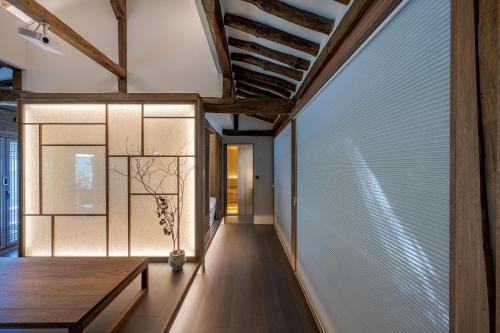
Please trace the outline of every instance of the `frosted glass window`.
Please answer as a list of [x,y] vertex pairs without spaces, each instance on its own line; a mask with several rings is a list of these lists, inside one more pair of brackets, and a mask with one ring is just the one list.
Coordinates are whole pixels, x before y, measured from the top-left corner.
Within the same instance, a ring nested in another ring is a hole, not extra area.
[[144,104],[144,116],[147,117],[195,117],[195,104]]
[[[153,191],[157,193],[177,194],[177,157],[156,157],[152,158],[148,157],[130,157],[131,179],[131,193],[150,193]],[[140,178],[144,181],[139,181]]]
[[39,199],[40,192],[39,189],[39,125],[24,125],[23,132],[24,139],[23,162],[23,195],[24,199],[23,204],[23,210],[25,214],[40,214]]
[[106,214],[106,179],[105,156],[105,147],[65,146],[44,146],[42,150],[42,190],[43,214]]
[[195,149],[195,123],[194,119],[158,119],[144,118],[144,143],[145,147],[144,151],[146,155],[160,154],[161,155],[194,155]]
[[195,181],[196,177],[195,168],[195,158],[191,157],[184,158],[180,158],[180,176],[185,179],[184,184],[184,196],[182,213],[180,221],[181,221],[180,228],[180,248],[185,250],[187,256],[195,256],[195,228],[196,214],[195,199],[196,195],[195,190]]
[[109,207],[108,211],[109,235],[109,256],[128,256],[128,181],[127,158],[123,157],[110,157],[108,162],[109,170]]
[[24,216],[24,232],[25,256],[52,256],[52,237],[51,216]]
[[62,125],[42,125],[42,144],[106,144],[105,125],[75,125],[66,124]]
[[[173,244],[171,238],[164,235],[163,228],[159,223],[158,217],[156,213],[156,205],[154,197],[149,195],[131,195],[131,237],[131,256],[156,256],[167,257],[173,249]],[[176,196],[171,196],[172,200],[176,200]]]
[[449,226],[450,91],[450,1],[408,1],[321,91],[314,97],[297,118],[297,271],[327,332],[372,332],[449,332]]
[[24,104],[24,115],[23,119],[24,123],[105,123],[106,113],[106,106],[103,104]]
[[291,163],[292,153],[291,148],[292,126],[288,125],[274,140],[274,220],[277,232],[281,240],[288,255],[291,256],[291,200],[292,198],[291,193],[292,189],[291,184]]
[[142,106],[139,104],[110,104],[108,107],[108,141],[109,155],[141,155],[142,128]]
[[106,218],[103,216],[55,216],[54,244],[55,254],[57,256],[106,256]]

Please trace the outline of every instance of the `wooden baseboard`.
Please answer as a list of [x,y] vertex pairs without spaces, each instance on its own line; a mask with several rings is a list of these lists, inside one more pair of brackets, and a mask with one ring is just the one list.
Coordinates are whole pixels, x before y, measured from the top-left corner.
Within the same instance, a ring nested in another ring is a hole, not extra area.
[[283,251],[288,259],[301,290],[303,294],[309,309],[310,310],[315,322],[318,329],[321,333],[327,333],[316,310],[313,304],[310,296],[301,278],[293,264],[291,259],[286,250],[283,242],[278,231],[277,231],[275,223],[273,221],[273,226],[276,234],[282,246]]

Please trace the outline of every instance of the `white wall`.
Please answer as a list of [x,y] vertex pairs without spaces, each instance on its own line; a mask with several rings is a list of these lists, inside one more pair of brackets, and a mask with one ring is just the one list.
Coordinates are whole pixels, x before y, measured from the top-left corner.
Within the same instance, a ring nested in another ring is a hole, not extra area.
[[16,65],[21,68],[25,68],[28,66],[27,53],[27,44],[24,40],[17,36],[17,28],[22,22],[13,15],[6,11],[7,10],[0,9],[0,60],[8,63],[12,65]]
[[259,176],[259,179],[254,179],[254,224],[273,224],[273,138],[269,136],[267,137],[223,136],[223,144],[254,144],[254,176]]
[[[128,10],[128,48],[129,92],[197,92],[204,96],[220,96],[222,88],[221,76],[216,70],[194,0],[129,0],[127,4]],[[24,89],[37,92],[117,92],[117,81],[115,76],[61,40],[60,47],[66,55],[62,56],[47,53],[26,42],[16,35],[16,29],[24,23],[1,8],[0,13],[0,58],[26,69],[23,79]],[[117,36],[117,24],[109,2],[97,0],[90,1],[80,0],[39,0],[41,4],[51,11],[105,54],[111,59],[118,63]]]
[[346,333],[385,332],[449,332],[449,191],[450,122],[450,4],[448,0],[433,1],[406,1],[399,12],[334,76],[302,111],[296,119],[297,161],[297,271],[327,332]]

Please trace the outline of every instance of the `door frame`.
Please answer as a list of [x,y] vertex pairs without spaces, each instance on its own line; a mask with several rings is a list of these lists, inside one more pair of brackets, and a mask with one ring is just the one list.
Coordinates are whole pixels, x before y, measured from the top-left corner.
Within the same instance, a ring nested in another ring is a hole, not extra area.
[[[223,200],[224,220],[224,224],[227,224],[227,215],[228,217],[227,210],[227,146],[236,145],[252,145],[252,166],[253,170],[252,187],[252,216],[255,217],[255,143],[224,143],[223,146]],[[254,220],[253,218],[252,218],[252,225]]]

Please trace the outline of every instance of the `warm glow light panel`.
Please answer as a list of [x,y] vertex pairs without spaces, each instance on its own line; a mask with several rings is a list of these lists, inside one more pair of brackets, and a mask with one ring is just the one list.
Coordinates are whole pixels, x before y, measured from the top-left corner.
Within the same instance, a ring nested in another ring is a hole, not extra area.
[[198,114],[197,105],[194,101],[182,103],[140,103],[132,104],[104,103],[72,104],[23,103],[21,121],[23,203],[22,208],[22,243],[25,256],[136,256],[167,257],[173,249],[172,239],[164,235],[157,210],[160,197],[168,201],[176,231],[178,226],[180,248],[185,250],[187,256],[195,256],[196,204],[195,200],[196,172],[196,125]]

